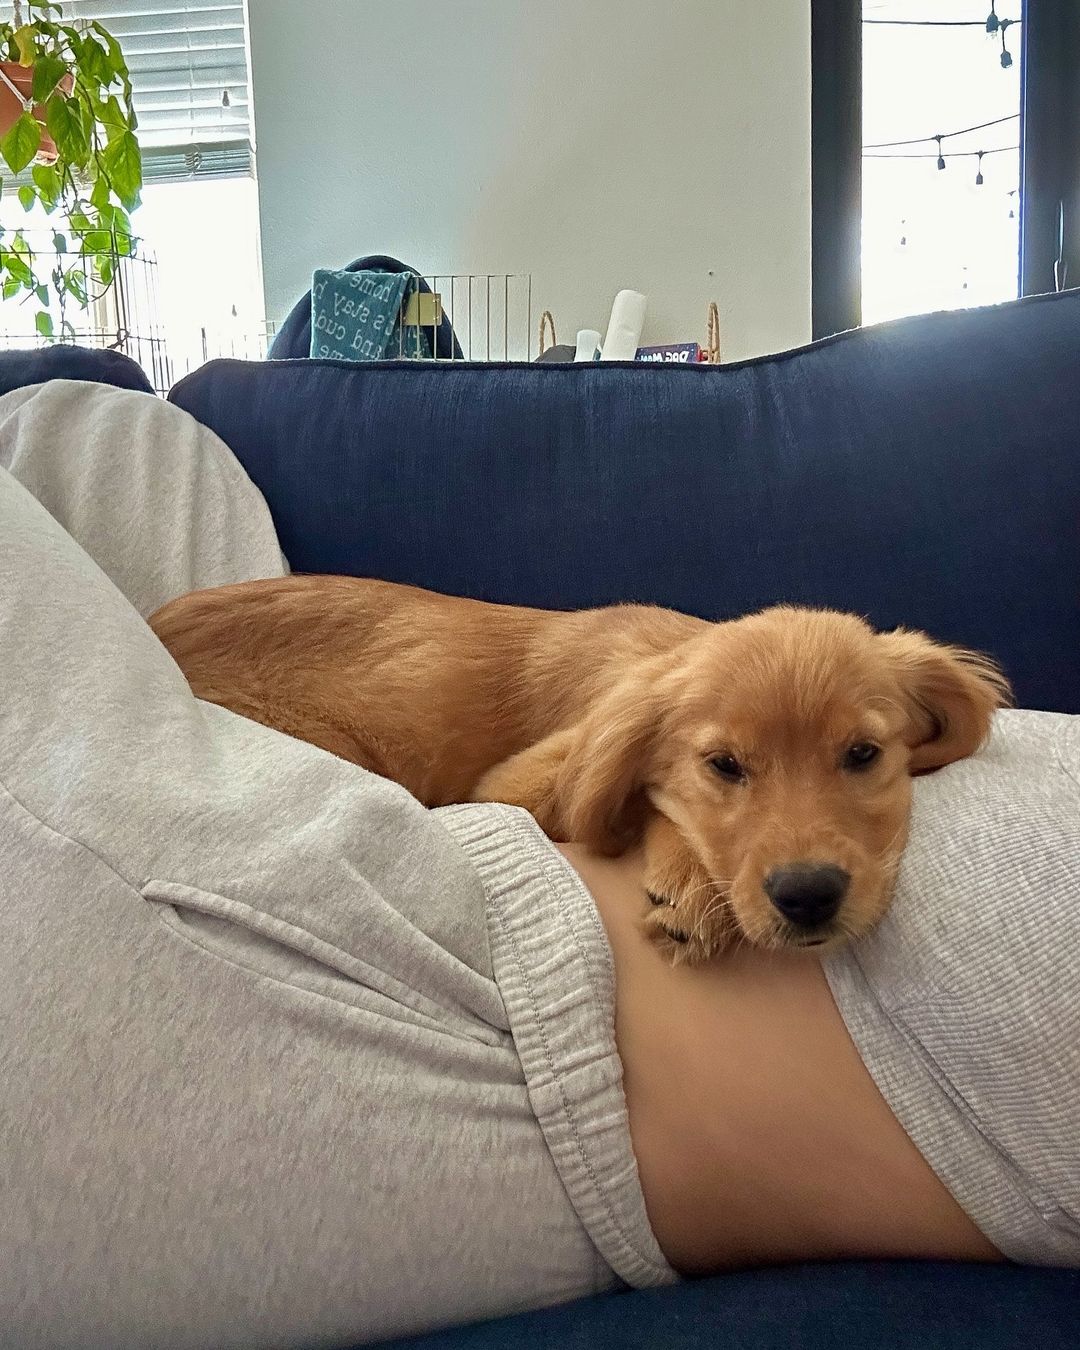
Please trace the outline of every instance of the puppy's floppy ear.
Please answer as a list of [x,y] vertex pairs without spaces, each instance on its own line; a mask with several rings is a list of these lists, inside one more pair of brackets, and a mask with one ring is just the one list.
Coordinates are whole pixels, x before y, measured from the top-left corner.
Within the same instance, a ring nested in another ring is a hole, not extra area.
[[613,856],[629,847],[643,827],[646,803],[644,794],[652,752],[663,719],[664,695],[662,683],[649,678],[648,665],[620,681],[611,691],[597,699],[577,726],[573,744],[561,767],[556,790],[561,838],[583,843],[595,851]]
[[1012,703],[1012,690],[1006,678],[990,657],[965,649],[936,643],[925,635],[901,629],[877,637],[898,680],[910,728],[905,738],[911,748],[910,771],[916,773],[936,769],[975,753],[988,736],[994,711]]

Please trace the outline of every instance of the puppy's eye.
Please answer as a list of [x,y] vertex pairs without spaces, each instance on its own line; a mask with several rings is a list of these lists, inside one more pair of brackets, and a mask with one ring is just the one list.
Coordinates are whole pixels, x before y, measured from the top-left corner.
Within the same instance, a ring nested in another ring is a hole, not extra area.
[[866,769],[876,761],[881,753],[880,747],[870,742],[861,742],[853,745],[846,751],[843,761],[843,768],[852,771],[858,771]]
[[734,756],[726,754],[711,758],[709,762],[710,766],[719,777],[731,782],[743,782],[746,777],[743,767]]

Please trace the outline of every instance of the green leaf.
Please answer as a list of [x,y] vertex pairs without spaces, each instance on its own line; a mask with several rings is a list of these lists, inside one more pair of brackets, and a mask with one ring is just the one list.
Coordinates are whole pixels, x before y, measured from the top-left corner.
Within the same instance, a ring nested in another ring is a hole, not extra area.
[[99,177],[95,182],[91,194],[91,203],[101,212],[107,211],[111,204],[111,194],[108,180],[104,177]]
[[106,202],[98,210],[98,226],[118,233],[131,234],[131,221],[126,211],[121,207],[110,202]]
[[56,54],[45,54],[38,57],[34,65],[32,87],[32,95],[35,102],[41,103],[55,90],[60,80],[67,70],[67,63]]
[[40,303],[46,306],[49,304],[49,290],[46,284],[41,284],[36,287],[35,293]]
[[52,165],[39,165],[34,165],[31,171],[32,178],[38,189],[42,200],[48,210],[53,209],[60,199],[62,188],[62,181],[59,171]]
[[66,274],[64,280],[66,290],[73,295],[84,308],[89,304],[85,281],[85,275],[81,270],[73,269]]
[[134,208],[139,202],[139,191],[142,185],[142,167],[141,154],[137,139],[131,131],[125,131],[110,141],[103,153],[103,159],[114,189],[126,208]]
[[80,166],[85,164],[90,155],[90,144],[84,128],[79,101],[74,98],[68,98],[59,92],[50,96],[45,105],[46,125],[57,146],[62,157],[70,164]]
[[18,59],[21,66],[29,68],[34,64],[36,55],[36,32],[33,24],[24,24],[14,32],[12,40],[18,53]]
[[52,317],[47,313],[43,311],[39,311],[35,318],[35,325],[38,333],[43,336],[51,338],[54,334],[54,325]]
[[128,81],[129,74],[128,67],[119,43],[113,35],[100,22],[94,22],[89,25],[90,31],[102,38],[106,46],[112,70],[116,77],[124,82]]
[[108,256],[103,256],[98,258],[97,263],[97,269],[98,275],[102,283],[107,287],[112,283],[115,273],[115,268],[112,258]]
[[112,236],[108,231],[98,228],[87,233],[84,238],[84,251],[90,253],[105,253],[111,250],[112,244]]
[[34,284],[34,279],[31,269],[21,258],[9,252],[4,259],[4,265],[11,276],[20,285],[32,290]]
[[2,291],[3,299],[7,300],[11,299],[23,289],[22,284],[18,279],[10,278],[4,281]]
[[115,95],[110,96],[98,105],[97,116],[99,123],[105,126],[107,133],[107,138],[111,140],[124,131],[131,129],[131,120],[125,113]]
[[24,209],[27,213],[32,210],[38,199],[37,193],[34,187],[28,184],[25,184],[18,189],[18,198]]
[[68,211],[68,218],[70,226],[73,230],[80,232],[89,231],[92,227],[91,221],[80,207],[74,207]]
[[58,232],[54,232],[53,237],[53,243],[54,251],[59,255],[67,254],[67,240],[64,234]]
[[23,171],[31,162],[39,150],[41,138],[41,130],[39,124],[30,112],[23,112],[0,142],[0,153],[13,172],[17,174]]
[[21,228],[16,233],[12,242],[12,248],[16,254],[25,257],[30,257],[31,250]]
[[108,87],[115,79],[115,70],[109,54],[93,35],[87,33],[83,44],[81,65],[88,75],[102,87]]

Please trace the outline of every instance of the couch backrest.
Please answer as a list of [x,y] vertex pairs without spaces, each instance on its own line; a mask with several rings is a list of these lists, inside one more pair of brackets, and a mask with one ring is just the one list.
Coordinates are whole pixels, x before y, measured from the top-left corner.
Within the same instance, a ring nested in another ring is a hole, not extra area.
[[728,367],[440,363],[214,362],[180,383],[170,397],[224,437],[266,496],[293,568],[377,576],[481,598],[558,608],[644,600],[720,619],[782,600],[862,612],[882,627],[905,624],[994,653],[1005,665],[1025,706],[1080,712],[1080,291],[990,309],[928,316],[847,334],[798,351]]
[[19,388],[58,379],[102,383],[153,394],[154,389],[144,371],[133,359],[118,351],[87,348],[60,343],[49,347],[0,351],[0,396]]

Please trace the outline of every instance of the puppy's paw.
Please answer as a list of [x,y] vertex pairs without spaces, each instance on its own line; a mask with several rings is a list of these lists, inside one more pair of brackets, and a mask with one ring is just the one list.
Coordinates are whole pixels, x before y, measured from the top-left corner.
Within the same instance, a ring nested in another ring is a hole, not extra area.
[[494,801],[521,807],[530,812],[544,831],[552,838],[562,838],[558,793],[558,778],[572,741],[572,731],[562,731],[554,734],[499,763],[485,773],[471,791],[470,800],[479,802]]
[[649,892],[649,911],[644,916],[643,926],[647,936],[657,945],[672,965],[698,964],[708,960],[731,943],[736,932],[724,916],[710,912],[703,913],[694,905],[683,905]]
[[674,825],[663,816],[656,815],[649,820],[645,836],[645,884],[650,904],[645,919],[645,930],[673,964],[694,964],[707,960],[732,942],[737,933],[723,892],[690,850]]
[[706,954],[688,932],[679,927],[679,922],[670,903],[662,897],[650,893],[648,897],[650,904],[649,911],[644,915],[643,927],[647,936],[673,966],[684,964],[694,964],[708,958]]

